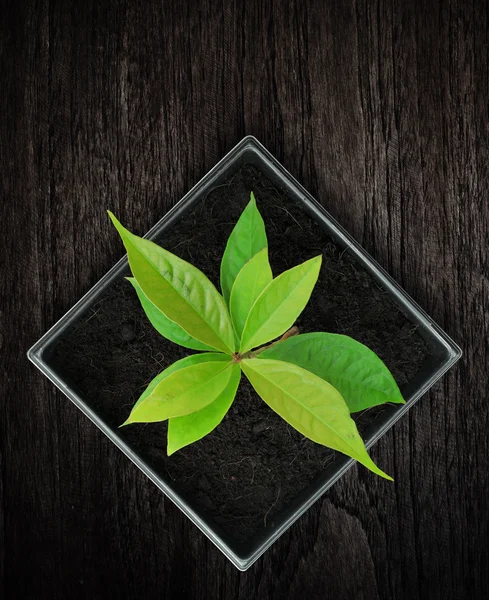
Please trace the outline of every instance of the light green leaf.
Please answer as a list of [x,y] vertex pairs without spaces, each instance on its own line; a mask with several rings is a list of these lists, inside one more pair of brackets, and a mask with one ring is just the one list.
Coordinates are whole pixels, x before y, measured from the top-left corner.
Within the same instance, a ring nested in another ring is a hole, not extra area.
[[136,291],[142,307],[153,327],[165,338],[181,346],[192,349],[206,351],[213,351],[213,348],[195,339],[177,324],[167,318],[146,296],[137,282],[135,278],[127,277],[126,279],[130,282]]
[[134,276],[145,295],[167,318],[176,323],[191,336],[201,342],[215,349],[231,354],[235,349],[234,333],[229,314],[223,299],[214,286],[202,272],[192,265],[150,241],[136,236],[123,227],[112,213],[108,211],[111,219],[120,234],[126,248],[131,269]]
[[204,437],[218,426],[228,411],[235,397],[240,380],[241,370],[236,362],[231,368],[231,377],[226,387],[223,391],[212,403],[200,410],[191,414],[185,416],[172,418],[169,420],[167,454],[170,455],[176,451]]
[[264,248],[259,252],[245,264],[238,274],[232,287],[229,305],[232,319],[236,332],[240,339],[245,322],[251,308],[258,297],[268,284],[272,281],[273,277],[268,258],[268,248]]
[[306,306],[318,277],[322,259],[320,255],[282,273],[277,277],[264,289],[251,308],[244,327],[241,339],[240,353],[244,353],[278,337],[293,325],[297,318]]
[[267,245],[267,241],[264,222],[258,210],[253,192],[250,196],[250,201],[242,213],[229,238],[222,258],[220,274],[221,289],[226,303],[229,304],[229,300],[233,284],[237,275],[242,268],[250,259]]
[[171,418],[190,414],[203,408],[212,402],[220,395],[227,385],[231,376],[233,363],[229,357],[226,361],[220,359],[201,362],[175,370],[160,381],[145,398],[136,404],[124,425],[137,422],[158,422]]
[[389,370],[378,356],[366,346],[348,336],[328,333],[308,333],[289,338],[260,353],[259,358],[279,360],[295,364],[313,373],[330,383],[341,393],[352,413],[387,402],[405,403],[397,384]]
[[221,361],[229,364],[230,360],[230,356],[219,353],[209,353],[202,354],[193,354],[183,358],[173,363],[163,371],[153,378],[135,404],[133,410],[150,395],[159,383],[175,372],[183,368],[206,362],[212,362]]
[[242,360],[240,364],[255,390],[270,407],[293,427],[306,437],[317,443],[327,446],[355,459],[372,471],[387,479],[392,479],[378,468],[369,456],[354,422],[351,418],[348,407],[338,391],[322,379],[296,365],[276,360],[254,358]]

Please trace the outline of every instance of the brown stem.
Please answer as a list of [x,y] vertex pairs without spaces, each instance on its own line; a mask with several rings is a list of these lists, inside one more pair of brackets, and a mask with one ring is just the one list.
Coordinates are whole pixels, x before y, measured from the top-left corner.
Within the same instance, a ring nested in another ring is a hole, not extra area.
[[249,358],[253,358],[257,356],[266,350],[290,337],[294,336],[300,333],[298,326],[294,326],[287,331],[286,331],[280,339],[270,344],[264,346],[254,351],[250,351],[240,356],[240,359]]

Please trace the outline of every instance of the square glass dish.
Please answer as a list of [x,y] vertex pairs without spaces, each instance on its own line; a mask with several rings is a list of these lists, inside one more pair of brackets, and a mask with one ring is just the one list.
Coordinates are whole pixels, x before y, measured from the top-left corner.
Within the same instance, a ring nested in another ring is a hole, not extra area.
[[[364,437],[367,448],[373,445],[461,357],[461,350],[454,342],[288,172],[253,136],[247,136],[233,149],[164,216],[144,237],[156,240],[169,231],[186,215],[192,213],[211,191],[225,182],[244,165],[250,165],[258,170],[313,220],[342,251],[349,254],[354,261],[373,277],[395,307],[402,312],[413,325],[429,350],[428,356],[416,373],[402,388],[407,404],[398,406],[387,406],[366,429]],[[69,336],[75,325],[83,320],[104,293],[128,271],[128,264],[125,256],[47,332],[28,351],[28,358],[146,474],[214,543],[239,570],[247,570],[266,549],[332,485],[355,463],[339,453],[317,478],[281,510],[274,520],[273,527],[266,527],[252,535],[245,541],[234,538],[186,495],[182,494],[170,477],[159,471],[140,453],[137,447],[128,443],[118,429],[105,418],[53,362],[53,353],[60,341]]]

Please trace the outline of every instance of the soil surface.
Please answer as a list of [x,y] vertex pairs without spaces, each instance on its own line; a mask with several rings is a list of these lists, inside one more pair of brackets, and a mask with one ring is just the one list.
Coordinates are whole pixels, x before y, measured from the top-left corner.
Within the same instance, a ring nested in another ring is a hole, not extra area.
[[[302,332],[324,331],[347,334],[368,345],[385,361],[402,389],[415,375],[427,358],[429,351],[413,324],[394,306],[376,282],[329,238],[318,225],[253,167],[245,164],[226,185],[216,187],[193,212],[182,219],[158,243],[197,266],[219,287],[220,260],[228,237],[253,189],[266,225],[272,269],[275,275],[318,254],[323,253],[322,269],[310,301],[297,323]],[[118,431],[124,440],[185,496],[198,511],[215,521],[237,541],[245,541],[258,531],[274,526],[276,516],[336,458],[336,453],[305,438],[288,425],[260,400],[243,376],[236,398],[222,424],[202,440],[168,457],[166,453],[166,423],[132,425]],[[130,284],[121,278],[93,306],[89,314],[54,348],[51,365],[74,384],[87,403],[101,414],[108,424],[115,428],[127,418],[132,406],[152,378],[172,363],[192,352],[162,338],[150,325]],[[354,416],[361,433],[365,430],[382,407]]]

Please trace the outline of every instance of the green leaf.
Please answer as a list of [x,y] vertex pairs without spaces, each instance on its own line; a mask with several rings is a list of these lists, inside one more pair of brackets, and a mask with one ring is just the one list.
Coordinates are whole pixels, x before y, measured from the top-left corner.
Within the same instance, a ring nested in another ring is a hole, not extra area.
[[186,367],[187,367],[205,362],[212,362],[221,361],[229,364],[230,360],[229,356],[221,353],[207,353],[203,354],[193,354],[177,361],[173,363],[163,371],[156,376],[152,380],[141,395],[135,404],[133,410],[150,395],[159,383],[175,372]]
[[241,337],[245,322],[251,308],[258,297],[268,284],[272,281],[273,277],[268,258],[268,248],[264,248],[259,252],[245,264],[238,274],[232,287],[229,305],[232,319],[236,332],[239,338]]
[[200,342],[192,337],[183,329],[178,325],[166,317],[146,296],[137,282],[135,278],[127,277],[126,279],[130,282],[136,291],[142,307],[146,315],[153,326],[163,337],[181,346],[196,350],[209,351],[213,351],[213,348]]
[[330,383],[341,393],[352,413],[387,402],[404,403],[400,390],[390,371],[378,356],[366,346],[348,336],[328,333],[309,333],[292,337],[280,342],[261,353],[258,358],[279,360],[295,364],[313,373]]
[[297,318],[306,306],[318,277],[322,259],[320,255],[282,273],[277,277],[264,289],[251,308],[244,327],[241,339],[240,353],[244,353],[278,337],[293,325]]
[[355,459],[372,471],[387,479],[392,479],[378,468],[369,456],[346,404],[339,392],[327,382],[302,368],[292,364],[276,360],[254,358],[242,360],[240,364],[255,390],[270,407],[293,427],[306,437],[317,443],[327,446]]
[[171,418],[190,414],[203,408],[212,402],[223,392],[231,377],[233,363],[231,358],[210,360],[207,354],[206,359],[182,368],[176,368],[153,386],[151,381],[152,391],[137,402],[124,425],[137,422],[158,422]]
[[250,259],[267,245],[267,241],[264,222],[258,210],[253,192],[250,196],[250,201],[242,213],[229,238],[222,258],[220,274],[221,289],[226,302],[228,305],[233,284],[236,277],[239,272]]
[[112,213],[108,211],[111,219],[120,234],[126,248],[131,269],[133,274],[146,297],[169,319],[176,323],[192,337],[206,345],[229,354],[233,354],[235,347],[234,332],[228,311],[222,297],[204,274],[197,268],[150,241],[136,236],[123,227]]
[[240,380],[241,370],[236,362],[231,369],[231,377],[226,387],[223,391],[212,403],[200,410],[191,414],[184,416],[169,419],[168,434],[167,454],[170,455],[176,451],[202,438],[208,434],[218,426],[228,411],[235,397]]

